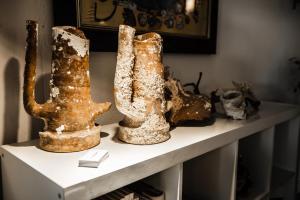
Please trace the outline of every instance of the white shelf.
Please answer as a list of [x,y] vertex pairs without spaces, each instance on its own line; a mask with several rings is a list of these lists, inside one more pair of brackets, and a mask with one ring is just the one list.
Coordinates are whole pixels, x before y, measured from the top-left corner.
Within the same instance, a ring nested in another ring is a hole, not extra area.
[[252,184],[249,189],[247,197],[237,198],[243,200],[250,199],[248,200],[258,199],[262,199],[269,193],[270,189],[270,183],[272,168],[273,151],[274,135],[274,127],[273,127],[257,133],[241,140],[240,139],[239,146],[239,152],[243,157],[243,164],[246,166],[249,173],[249,178]]
[[270,197],[280,197],[284,199],[291,200],[295,199],[296,187],[296,181],[297,183],[296,177],[297,171],[298,153],[299,131],[300,130],[299,125],[299,116],[298,118],[292,119],[286,122],[281,123],[275,126],[274,148],[272,180],[271,181],[272,186],[271,188]]
[[235,142],[213,151],[188,161],[183,164],[183,196],[187,199],[193,200],[204,199],[212,200],[219,199],[233,200],[235,197],[235,179],[237,160],[238,146],[238,142]]
[[201,127],[179,127],[171,131],[171,139],[164,143],[153,145],[135,145],[125,144],[117,140],[115,136],[117,129],[117,124],[108,125],[103,127],[102,131],[109,135],[103,138],[100,145],[95,148],[105,149],[109,151],[110,157],[96,169],[77,167],[79,158],[86,152],[66,153],[52,153],[41,150],[37,147],[37,141],[33,141],[11,145],[5,145],[0,148],[0,152],[5,156],[2,159],[2,174],[4,195],[6,199],[73,199],[91,199],[102,195],[106,193],[169,168],[206,153],[237,141],[240,139],[269,128],[279,123],[287,121],[299,115],[299,107],[283,104],[263,102],[258,118],[241,121],[235,121],[227,119],[217,119],[215,123],[211,126]]

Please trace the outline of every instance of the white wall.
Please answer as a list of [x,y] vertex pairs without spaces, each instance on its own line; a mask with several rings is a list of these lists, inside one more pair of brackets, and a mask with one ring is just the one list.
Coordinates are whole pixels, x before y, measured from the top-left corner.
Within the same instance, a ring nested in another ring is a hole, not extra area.
[[[28,140],[31,136],[31,132],[32,126],[36,127],[36,120],[32,120],[25,112],[22,101],[23,69],[24,71],[25,45],[26,36],[25,25],[25,19],[31,19],[38,20],[40,23],[39,57],[38,60],[39,68],[38,73],[41,74],[41,70],[40,66],[47,68],[50,66],[50,36],[51,36],[50,32],[52,24],[52,10],[50,0],[28,0],[24,1],[18,0],[0,0],[0,144]],[[37,95],[41,98],[42,91]],[[38,87],[42,87],[41,82]]]
[[[217,55],[196,55],[164,54],[164,63],[171,66],[175,76],[185,82],[196,81],[199,70],[204,72],[201,88],[202,92],[209,92],[218,87],[231,87],[231,80],[248,81],[252,83],[256,92],[260,98],[277,100],[294,101],[292,97],[290,82],[288,58],[295,56],[300,56],[300,8],[296,11],[291,9],[291,0],[220,0],[219,22]],[[45,80],[46,75],[50,70],[50,30],[52,23],[51,0],[0,0],[0,131],[0,144],[16,141],[23,141],[29,139],[31,135],[36,136],[41,124],[31,120],[24,110],[22,103],[22,89],[25,48],[25,19],[38,19],[41,28],[39,52],[39,74],[44,74],[41,80]],[[113,101],[112,92],[116,58],[116,53],[91,53],[90,59],[91,63],[92,95],[96,101]],[[103,124],[117,121],[122,118],[114,107],[99,120]],[[40,81],[37,93],[42,101],[47,91],[42,91],[44,81]]]

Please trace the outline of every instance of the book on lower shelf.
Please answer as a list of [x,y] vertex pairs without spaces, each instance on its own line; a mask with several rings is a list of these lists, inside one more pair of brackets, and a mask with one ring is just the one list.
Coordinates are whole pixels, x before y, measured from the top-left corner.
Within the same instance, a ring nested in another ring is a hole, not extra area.
[[140,181],[135,183],[134,183],[124,187],[111,192],[104,195],[95,199],[96,200],[163,200],[165,199],[164,194],[164,192],[157,189],[146,183]]

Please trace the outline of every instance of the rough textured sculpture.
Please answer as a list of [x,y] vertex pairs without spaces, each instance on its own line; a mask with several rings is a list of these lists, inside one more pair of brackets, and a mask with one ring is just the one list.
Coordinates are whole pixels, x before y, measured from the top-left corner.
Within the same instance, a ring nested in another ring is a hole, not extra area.
[[25,58],[26,62],[24,76],[24,86],[23,101],[25,109],[28,113],[34,117],[43,119],[45,123],[44,132],[40,132],[40,147],[45,150],[56,152],[68,152],[85,150],[99,144],[100,140],[100,126],[95,126],[94,122],[97,117],[108,110],[112,104],[108,102],[104,103],[94,103],[91,98],[90,93],[89,60],[89,42],[81,31],[73,27],[53,27],[52,31],[53,35],[52,64],[52,70],[50,84],[50,98],[45,104],[38,104],[35,100],[35,85],[37,52],[38,30],[38,26],[36,22],[32,21],[27,21],[27,29],[28,33],[27,40],[26,56]]
[[141,35],[135,36],[135,29],[125,25],[121,25],[119,28],[119,42],[117,62],[114,84],[114,91],[116,106],[119,111],[125,115],[125,119],[120,122],[119,134],[118,135],[120,140],[128,143],[139,144],[153,144],[162,142],[170,138],[169,129],[169,125],[166,121],[164,115],[166,111],[166,102],[164,98],[164,68],[161,62],[162,39],[157,33],[148,33]]
[[252,91],[251,88],[248,83],[241,83],[235,82],[233,81],[234,88],[230,89],[219,89],[213,92],[212,91],[213,106],[213,110],[217,112],[215,108],[216,103],[220,101],[222,104],[222,106],[226,115],[234,119],[245,119],[249,116],[254,114],[258,112],[260,104],[260,102],[256,97]]
[[229,91],[225,91],[220,97],[220,99],[224,108],[226,115],[233,118],[234,119],[246,119],[246,105],[245,100],[243,95],[240,91],[236,90],[227,90]]
[[189,85],[194,85],[194,93],[189,93],[184,90],[179,80],[174,79],[170,74],[171,73],[166,73],[166,88],[167,90],[166,95],[166,99],[171,101],[171,108],[168,114],[168,121],[174,126],[181,125],[202,125],[207,123],[211,118],[211,103],[209,97],[205,96],[204,94],[200,94],[198,87],[201,79],[202,74],[201,72],[198,80],[196,84],[186,84]]

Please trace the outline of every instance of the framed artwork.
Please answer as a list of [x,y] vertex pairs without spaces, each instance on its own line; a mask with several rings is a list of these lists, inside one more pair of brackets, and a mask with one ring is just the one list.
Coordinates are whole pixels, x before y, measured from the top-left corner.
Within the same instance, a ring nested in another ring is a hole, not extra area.
[[118,33],[118,28],[120,24],[130,25],[136,29],[138,33],[151,32],[156,32],[162,35],[164,42],[164,52],[183,53],[195,53],[212,54],[216,53],[217,26],[218,6],[218,0],[63,0],[65,1],[53,0],[54,14],[54,25],[71,25],[76,26],[83,30],[88,38],[91,40],[91,50],[96,51],[117,51]]

